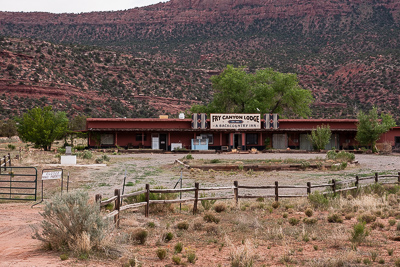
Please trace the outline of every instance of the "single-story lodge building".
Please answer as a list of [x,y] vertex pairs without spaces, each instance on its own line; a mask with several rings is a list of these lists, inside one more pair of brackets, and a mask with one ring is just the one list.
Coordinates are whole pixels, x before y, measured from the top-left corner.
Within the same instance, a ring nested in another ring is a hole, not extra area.
[[[358,144],[355,139],[358,120],[354,119],[280,119],[277,114],[266,114],[262,116],[258,114],[212,114],[208,115],[203,114],[193,114],[191,119],[185,119],[182,113],[179,119],[171,119],[166,116],[160,116],[160,118],[88,118],[86,122],[86,130],[88,134],[88,146],[106,148],[110,147],[143,148],[168,151],[181,148],[192,150],[228,150],[232,149],[245,150],[253,148],[262,150],[266,148],[312,150],[312,145],[308,137],[312,130],[323,125],[329,125],[332,132],[331,140],[325,149],[346,149],[350,150],[358,148]],[[400,127],[394,127],[388,132],[382,135],[378,143],[389,143],[393,147],[400,147]]]

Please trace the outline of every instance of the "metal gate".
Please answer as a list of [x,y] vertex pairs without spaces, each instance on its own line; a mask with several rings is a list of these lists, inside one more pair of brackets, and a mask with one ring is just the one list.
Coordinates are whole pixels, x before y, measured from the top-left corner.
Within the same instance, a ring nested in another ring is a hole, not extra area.
[[0,199],[5,200],[23,200],[36,201],[37,195],[37,169],[34,167],[6,167],[1,170],[0,176]]

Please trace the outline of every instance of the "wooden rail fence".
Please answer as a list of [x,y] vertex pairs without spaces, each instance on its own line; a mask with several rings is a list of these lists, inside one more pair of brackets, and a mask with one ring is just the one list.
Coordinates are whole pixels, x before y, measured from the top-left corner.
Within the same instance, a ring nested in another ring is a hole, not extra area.
[[4,167],[4,171],[8,170],[7,169],[7,163],[10,168],[11,166],[11,157],[9,152],[8,155],[4,155],[1,159],[0,157],[0,175],[2,170]]
[[[237,206],[239,199],[266,198],[274,198],[276,202],[281,198],[285,198],[306,197],[311,194],[313,189],[322,188],[328,188],[329,191],[323,192],[323,194],[336,193],[357,189],[367,186],[374,183],[387,184],[400,184],[400,171],[397,175],[383,175],[379,176],[376,172],[374,176],[364,177],[359,177],[357,174],[354,179],[350,179],[345,181],[337,181],[333,179],[327,184],[312,185],[311,182],[307,182],[306,186],[290,185],[279,185],[278,180],[273,185],[259,186],[239,185],[238,181],[234,181],[233,186],[229,187],[208,187],[200,188],[199,183],[195,183],[195,186],[191,188],[171,189],[150,189],[150,185],[147,183],[144,190],[122,195],[120,189],[115,189],[114,196],[106,200],[102,200],[102,196],[98,193],[95,197],[96,202],[100,204],[100,209],[110,203],[114,203],[114,210],[104,217],[109,218],[114,217],[115,224],[119,227],[119,215],[121,211],[132,209],[136,209],[143,206],[145,207],[145,217],[149,216],[151,204],[167,204],[178,203],[193,202],[193,214],[196,214],[198,210],[198,202],[202,200],[213,200],[234,199]],[[180,193],[183,192],[194,192],[194,197],[182,199],[164,200],[150,200],[150,193],[157,193],[163,194],[170,193]],[[199,191],[225,191],[228,190],[233,190],[233,195],[218,197],[199,197]],[[145,201],[131,204],[122,205],[124,198],[140,195],[145,193]],[[239,192],[240,189],[249,191],[267,189],[273,190],[274,194],[262,194],[254,195],[244,194],[240,195]],[[282,194],[280,189],[291,189],[304,190],[304,194]],[[394,182],[393,178],[398,178]]]

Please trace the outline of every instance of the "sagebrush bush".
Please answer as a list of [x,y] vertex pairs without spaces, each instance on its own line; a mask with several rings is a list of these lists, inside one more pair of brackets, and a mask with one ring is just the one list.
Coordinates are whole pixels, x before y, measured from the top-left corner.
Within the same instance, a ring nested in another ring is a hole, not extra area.
[[79,253],[82,252],[86,253],[93,249],[99,248],[103,239],[105,238],[107,226],[107,222],[101,217],[98,206],[89,202],[89,197],[87,193],[82,191],[76,191],[56,196],[46,203],[43,212],[39,214],[44,218],[41,224],[42,232],[37,228],[33,227],[34,231],[34,237],[44,242],[48,243],[50,248],[58,250],[67,248],[68,250]]
[[298,224],[299,223],[299,219],[293,217],[289,219],[289,224],[293,225],[294,226]]
[[358,218],[359,221],[362,222],[366,222],[367,224],[375,221],[376,220],[376,216],[370,213],[363,213],[365,214],[361,214]]

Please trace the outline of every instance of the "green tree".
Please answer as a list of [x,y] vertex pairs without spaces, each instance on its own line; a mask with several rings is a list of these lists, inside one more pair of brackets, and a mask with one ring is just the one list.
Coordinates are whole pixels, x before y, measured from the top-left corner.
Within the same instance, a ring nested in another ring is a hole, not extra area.
[[69,123],[69,130],[72,131],[78,131],[85,130],[86,128],[86,121],[87,117],[84,115],[78,115],[74,117],[73,118]]
[[311,135],[309,135],[309,138],[312,143],[314,150],[320,150],[325,149],[325,147],[330,141],[332,133],[329,125],[320,125],[322,126],[317,126],[317,128],[312,130]]
[[214,91],[213,100],[206,106],[194,105],[191,110],[192,112],[219,113],[278,113],[285,117],[307,117],[310,113],[310,104],[314,101],[310,91],[301,88],[298,84],[297,76],[294,74],[276,72],[271,69],[258,70],[255,74],[249,74],[242,68],[235,68],[229,65],[220,75],[211,77],[212,84]]
[[68,120],[64,112],[54,112],[51,106],[47,106],[43,108],[44,109],[37,107],[30,110],[17,120],[18,124],[18,130],[19,136],[22,140],[34,143],[36,147],[40,147],[47,151],[51,149],[51,145],[54,140],[62,139],[65,135],[68,129]]
[[395,127],[396,125],[395,121],[390,114],[382,114],[378,117],[377,107],[373,107],[373,109],[367,114],[363,112],[359,112],[358,117],[357,130],[356,139],[361,145],[366,146],[371,146],[373,151],[376,151],[375,147],[376,143],[379,139],[382,134],[390,130],[390,128]]
[[10,119],[5,122],[1,123],[0,129],[1,133],[1,136],[4,136],[9,138],[13,136],[17,135],[17,128],[16,123],[14,120]]

